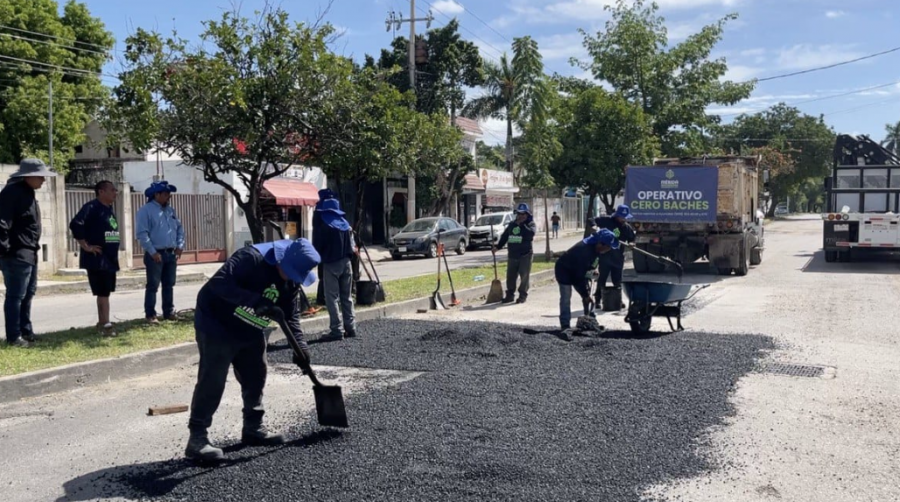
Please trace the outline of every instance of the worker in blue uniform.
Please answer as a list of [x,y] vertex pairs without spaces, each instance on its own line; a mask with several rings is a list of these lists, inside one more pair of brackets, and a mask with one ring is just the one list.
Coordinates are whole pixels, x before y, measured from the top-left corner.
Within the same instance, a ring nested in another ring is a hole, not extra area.
[[255,446],[279,445],[285,441],[282,435],[270,433],[263,426],[264,409],[262,399],[267,373],[265,328],[269,326],[273,316],[280,308],[290,332],[284,336],[294,336],[302,350],[294,355],[294,362],[305,371],[310,367],[309,355],[300,326],[301,314],[298,299],[300,288],[316,281],[314,270],[321,259],[309,240],[299,239],[262,243],[242,248],[231,256],[199,292],[195,316],[195,328],[200,357],[198,377],[192,401],[189,423],[190,437],[185,453],[189,459],[206,462],[220,461],[224,458],[223,451],[211,445],[206,433],[222,398],[229,369],[233,366],[235,376],[241,386],[243,401],[243,426],[241,439],[244,444]]
[[571,298],[573,289],[581,296],[586,316],[591,313],[591,297],[589,287],[589,281],[593,271],[597,267],[603,256],[619,249],[619,241],[609,229],[602,229],[579,242],[569,249],[555,264],[555,276],[560,292],[560,325],[563,330],[569,330],[571,321]]
[[[622,274],[624,267],[624,247],[619,247],[611,252],[605,254],[599,263],[598,269],[599,275],[594,295],[594,305],[600,305],[602,300],[602,293],[607,284],[607,280],[611,278],[613,284],[613,288],[620,289],[622,281]],[[613,214],[596,218],[595,225],[600,229],[606,229],[613,233],[618,241],[629,243],[633,243],[635,239],[635,231],[628,222],[633,216],[629,207],[623,204],[618,206]]]

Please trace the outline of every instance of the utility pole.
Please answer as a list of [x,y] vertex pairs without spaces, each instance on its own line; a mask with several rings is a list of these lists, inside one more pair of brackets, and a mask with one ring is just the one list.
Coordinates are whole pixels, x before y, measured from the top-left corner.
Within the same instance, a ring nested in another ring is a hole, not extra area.
[[49,119],[49,165],[50,169],[53,169],[53,97],[52,80],[48,78],[49,86],[48,90],[49,102],[49,111],[48,115]]
[[[430,28],[431,23],[434,19],[430,9],[427,16],[423,18],[415,18],[415,0],[410,0],[410,13],[409,18],[405,19],[399,14],[391,10],[386,21],[387,31],[391,31],[392,25],[395,30],[399,30],[403,23],[409,23],[410,28],[410,32],[408,44],[408,59],[410,88],[415,96],[416,90],[416,76],[415,43],[416,39],[415,24],[422,21],[426,21],[426,28]],[[407,200],[407,223],[411,222],[415,219],[416,205],[415,201],[416,197],[415,176],[412,175],[408,177]]]

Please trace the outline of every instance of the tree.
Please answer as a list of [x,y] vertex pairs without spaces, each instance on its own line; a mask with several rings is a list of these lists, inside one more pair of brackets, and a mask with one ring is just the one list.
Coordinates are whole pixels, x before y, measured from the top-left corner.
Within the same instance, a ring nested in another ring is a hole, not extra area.
[[74,156],[74,148],[85,141],[84,129],[110,94],[100,81],[100,72],[115,41],[99,19],[92,17],[84,4],[68,1],[60,17],[58,2],[51,0],[7,0],[0,5],[0,121],[0,162],[17,163],[22,157],[37,157],[49,161],[49,86],[53,86],[53,150],[54,168],[65,173],[68,160]]
[[552,261],[552,253],[550,247],[550,224],[549,220],[548,195],[549,189],[555,186],[555,181],[550,171],[551,166],[562,152],[562,148],[555,125],[546,120],[534,120],[526,128],[523,138],[521,161],[524,165],[525,174],[521,180],[522,186],[542,190],[544,202],[545,250],[545,260]]
[[234,13],[225,13],[219,21],[207,21],[201,39],[205,44],[195,47],[175,35],[166,39],[156,33],[140,29],[126,41],[125,68],[120,74],[121,84],[114,89],[115,103],[105,121],[113,139],[126,138],[141,152],[157,147],[176,154],[203,172],[205,180],[219,185],[232,194],[246,216],[254,243],[263,241],[263,220],[258,202],[263,183],[296,165],[316,159],[321,153],[342,146],[344,128],[351,127],[332,111],[349,91],[352,63],[329,52],[326,39],[333,32],[329,25],[291,24],[285,11],[267,8],[251,21]]
[[886,124],[885,129],[886,135],[884,139],[880,144],[896,155],[900,152],[900,120],[896,124]]
[[513,39],[513,57],[511,63],[504,53],[497,64],[485,62],[485,70],[484,95],[469,102],[462,111],[465,116],[478,119],[493,118],[505,120],[507,125],[506,148],[506,169],[519,178],[522,173],[515,173],[513,158],[513,124],[523,129],[533,116],[545,116],[549,89],[543,70],[543,61],[536,42],[528,36]]
[[737,83],[721,80],[728,68],[724,58],[710,59],[711,52],[722,38],[725,25],[738,16],[732,14],[706,26],[669,50],[664,18],[658,15],[658,6],[655,2],[646,7],[643,0],[618,0],[614,6],[605,6],[612,15],[604,30],[592,36],[584,32],[584,44],[591,58],[589,63],[572,62],[593,73],[596,80],[605,81],[631,101],[638,104],[651,121],[654,135],[662,142],[663,152],[671,157],[697,150],[696,139],[701,136],[701,131],[719,122],[719,117],[708,114],[706,110],[712,104],[731,105],[749,97],[755,82]]
[[768,211],[773,215],[776,204],[791,195],[809,178],[823,178],[829,174],[832,162],[835,133],[825,122],[823,118],[804,114],[797,109],[781,103],[767,110],[751,115],[742,115],[736,118],[733,123],[719,127],[716,133],[719,145],[729,151],[741,154],[754,154],[764,147],[776,150],[781,154],[790,158],[790,162],[776,161],[769,162],[771,203]]
[[488,145],[482,141],[476,142],[476,160],[475,158],[476,167],[497,170],[502,170],[505,168],[504,147],[496,145]]
[[568,98],[559,116],[564,118],[560,128],[560,142],[562,146],[562,153],[552,165],[551,172],[557,183],[565,186],[584,187],[589,195],[589,208],[593,206],[595,197],[599,196],[607,211],[611,214],[616,197],[624,187],[625,166],[648,163],[654,155],[656,144],[649,118],[644,113],[640,106],[628,101],[621,95],[610,93],[599,87],[594,87]]

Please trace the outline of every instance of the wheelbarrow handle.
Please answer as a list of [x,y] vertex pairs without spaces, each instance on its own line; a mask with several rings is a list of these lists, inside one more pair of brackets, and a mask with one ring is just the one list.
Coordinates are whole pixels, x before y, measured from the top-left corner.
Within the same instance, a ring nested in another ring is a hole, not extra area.
[[710,284],[702,284],[697,287],[692,293],[683,300],[681,301],[686,301],[691,299],[692,298],[702,290],[707,288],[710,287]]

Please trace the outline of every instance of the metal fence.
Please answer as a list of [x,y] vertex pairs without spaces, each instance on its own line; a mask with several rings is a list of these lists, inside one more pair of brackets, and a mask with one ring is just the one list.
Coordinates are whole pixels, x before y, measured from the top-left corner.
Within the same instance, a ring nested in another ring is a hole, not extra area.
[[[170,203],[181,221],[185,232],[185,249],[180,262],[185,263],[207,263],[224,261],[226,256],[225,199],[224,195],[192,194],[176,194],[172,195]],[[137,228],[136,216],[139,210],[148,201],[142,193],[132,193],[132,207],[135,217],[135,232]],[[135,268],[143,265],[143,252],[136,238],[133,243],[134,248]]]
[[[561,230],[574,230],[584,228],[584,213],[582,207],[582,202],[580,198],[547,198],[548,221],[554,211],[561,217]],[[544,211],[544,200],[541,196],[532,198],[517,198],[515,201],[516,204],[523,202],[529,205],[539,232],[545,232],[544,224],[545,220]]]

